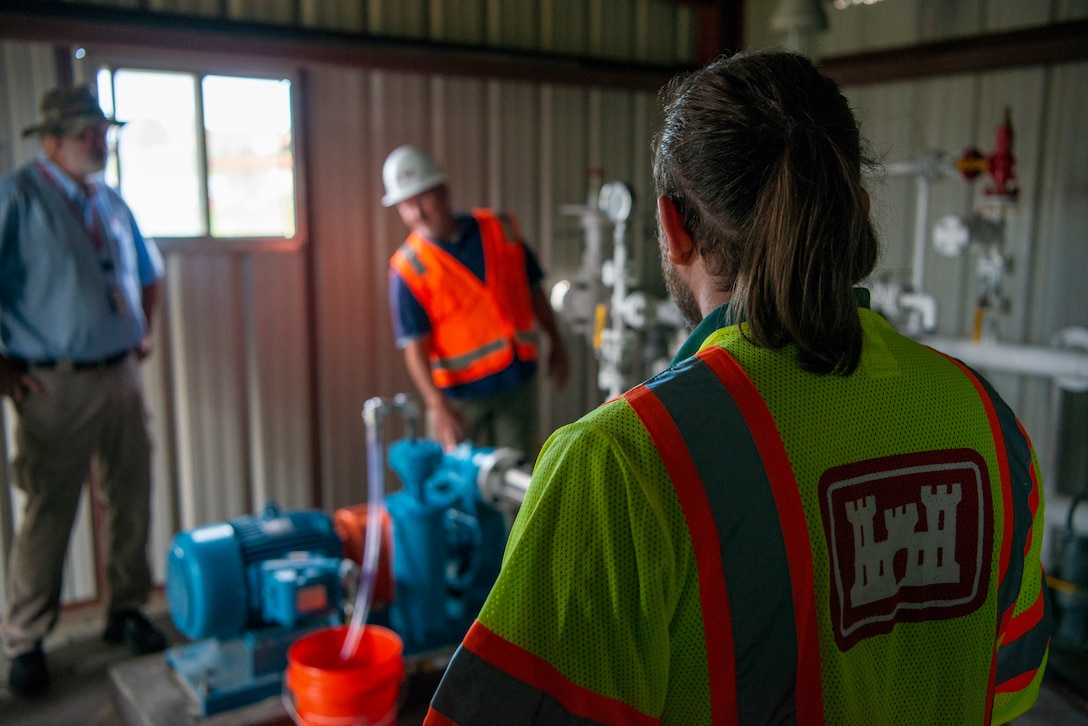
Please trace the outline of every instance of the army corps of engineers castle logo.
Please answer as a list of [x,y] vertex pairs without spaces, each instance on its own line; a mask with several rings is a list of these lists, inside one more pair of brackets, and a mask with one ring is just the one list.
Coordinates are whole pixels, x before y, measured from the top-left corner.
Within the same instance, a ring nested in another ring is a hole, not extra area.
[[993,507],[985,462],[976,451],[960,449],[886,457],[829,469],[820,479],[821,510],[829,548],[831,611],[837,644],[843,652],[864,638],[891,631],[897,622],[940,620],[964,615],[977,609],[987,598],[993,534]]

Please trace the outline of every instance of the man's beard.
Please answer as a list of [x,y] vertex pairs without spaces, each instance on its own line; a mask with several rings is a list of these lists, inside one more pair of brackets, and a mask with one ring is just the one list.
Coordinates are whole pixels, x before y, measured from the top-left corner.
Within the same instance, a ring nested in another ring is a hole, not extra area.
[[689,328],[693,329],[702,321],[703,316],[695,297],[690,287],[680,279],[674,267],[663,252],[661,256],[661,263],[665,284],[670,296],[682,315]]

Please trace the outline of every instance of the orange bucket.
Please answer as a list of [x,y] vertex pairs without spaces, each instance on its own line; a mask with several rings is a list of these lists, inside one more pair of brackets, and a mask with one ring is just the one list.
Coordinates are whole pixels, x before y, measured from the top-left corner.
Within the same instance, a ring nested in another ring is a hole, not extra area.
[[293,698],[294,714],[298,723],[307,726],[382,726],[394,724],[405,674],[402,640],[394,631],[380,626],[365,625],[354,654],[349,660],[342,660],[339,656],[349,629],[345,626],[322,629],[301,638],[291,645],[287,652],[288,664],[285,674],[286,688]]

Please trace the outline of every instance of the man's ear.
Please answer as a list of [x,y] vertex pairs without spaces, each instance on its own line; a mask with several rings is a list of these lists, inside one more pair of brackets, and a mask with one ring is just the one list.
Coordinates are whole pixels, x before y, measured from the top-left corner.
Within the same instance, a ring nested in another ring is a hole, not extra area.
[[657,200],[659,220],[664,233],[667,259],[671,264],[682,265],[689,263],[695,250],[694,242],[684,225],[683,217],[673,201],[662,194]]

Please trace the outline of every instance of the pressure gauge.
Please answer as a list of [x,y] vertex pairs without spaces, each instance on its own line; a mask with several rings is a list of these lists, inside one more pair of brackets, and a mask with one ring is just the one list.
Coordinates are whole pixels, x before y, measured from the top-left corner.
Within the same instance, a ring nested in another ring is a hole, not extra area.
[[966,221],[959,216],[950,214],[942,217],[937,221],[934,230],[933,244],[937,251],[946,256],[951,257],[958,256],[967,246],[970,241],[970,230]]
[[616,224],[626,221],[630,214],[632,207],[632,195],[628,186],[621,182],[612,182],[602,186],[598,201],[599,207],[612,222]]

